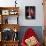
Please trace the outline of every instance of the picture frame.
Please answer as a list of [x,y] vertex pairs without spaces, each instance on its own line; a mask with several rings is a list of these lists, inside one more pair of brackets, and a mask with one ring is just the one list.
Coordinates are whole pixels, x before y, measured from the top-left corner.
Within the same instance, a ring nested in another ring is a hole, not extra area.
[[18,12],[14,10],[10,10],[9,13],[11,15],[16,15]]
[[28,19],[35,19],[36,15],[36,13],[35,6],[25,6],[25,18]]
[[2,15],[9,15],[9,10],[2,10]]

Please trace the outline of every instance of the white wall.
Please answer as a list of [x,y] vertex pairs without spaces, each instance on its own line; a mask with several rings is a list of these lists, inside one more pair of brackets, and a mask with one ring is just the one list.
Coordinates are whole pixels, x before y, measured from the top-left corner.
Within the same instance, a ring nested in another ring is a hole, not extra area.
[[[21,0],[20,3],[21,3],[20,6],[21,4],[20,11],[20,18],[22,18],[18,20],[20,20],[20,23],[19,24],[23,26],[23,25],[26,26],[24,25],[29,26],[42,26],[43,24],[43,11],[42,0],[25,0],[27,1],[23,0],[25,1]],[[36,19],[34,20],[26,20],[25,17],[25,6],[35,6],[36,8]]]
[[[19,16],[20,14],[19,19],[19,24],[22,26],[43,26],[43,16],[44,18],[43,13],[43,9],[42,2],[44,1],[40,0],[17,0],[18,5],[16,6],[19,6],[20,10],[19,8]],[[26,20],[25,17],[25,6],[35,6],[36,8],[36,19],[34,20]],[[3,6],[7,7],[8,5],[8,7],[11,6],[15,6],[15,3],[14,2],[15,0],[0,0],[0,6],[5,7]]]

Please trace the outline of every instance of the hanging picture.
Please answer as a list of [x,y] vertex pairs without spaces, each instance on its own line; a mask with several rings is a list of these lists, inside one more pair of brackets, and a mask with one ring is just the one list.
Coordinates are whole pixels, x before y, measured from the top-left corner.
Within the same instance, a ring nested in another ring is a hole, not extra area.
[[28,19],[35,19],[35,6],[25,6],[25,18]]
[[2,10],[2,15],[9,15],[9,10]]

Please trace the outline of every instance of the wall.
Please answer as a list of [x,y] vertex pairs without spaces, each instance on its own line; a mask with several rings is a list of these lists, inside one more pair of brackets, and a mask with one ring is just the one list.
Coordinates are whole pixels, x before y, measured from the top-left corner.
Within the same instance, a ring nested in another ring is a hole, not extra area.
[[[19,24],[21,24],[23,26],[43,26],[43,11],[42,0],[27,0],[22,2],[22,0],[21,0],[21,4],[20,13],[20,18],[19,17],[20,22]],[[26,20],[25,17],[25,6],[29,6],[28,5],[31,6],[35,6],[36,8],[36,19],[34,20]],[[28,3],[27,4],[27,2],[28,2]],[[30,4],[31,5],[29,5],[29,4]],[[21,18],[21,21],[20,19]]]
[[44,0],[44,40],[45,46],[46,46],[46,0]]
[[[43,16],[44,18],[43,13],[43,9],[42,2],[44,1],[40,0],[17,0],[17,4],[18,2],[17,6],[19,6],[19,16],[20,14],[19,19],[19,24],[22,26],[43,26],[44,22],[43,24]],[[25,6],[35,6],[36,10],[36,19],[34,20],[26,20],[25,17]],[[15,6],[15,5],[14,1],[16,0],[8,0],[10,1],[6,0],[0,0],[0,6],[2,7],[6,6],[5,7]]]
[[46,0],[44,0],[44,26],[46,26]]

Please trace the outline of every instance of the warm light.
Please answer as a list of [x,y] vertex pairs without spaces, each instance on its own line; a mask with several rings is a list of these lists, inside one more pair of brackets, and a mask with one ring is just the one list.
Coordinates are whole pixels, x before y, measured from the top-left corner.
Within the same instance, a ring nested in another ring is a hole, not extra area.
[[15,32],[18,32],[16,31],[18,30],[14,29]]
[[12,11],[14,11],[13,9]]

